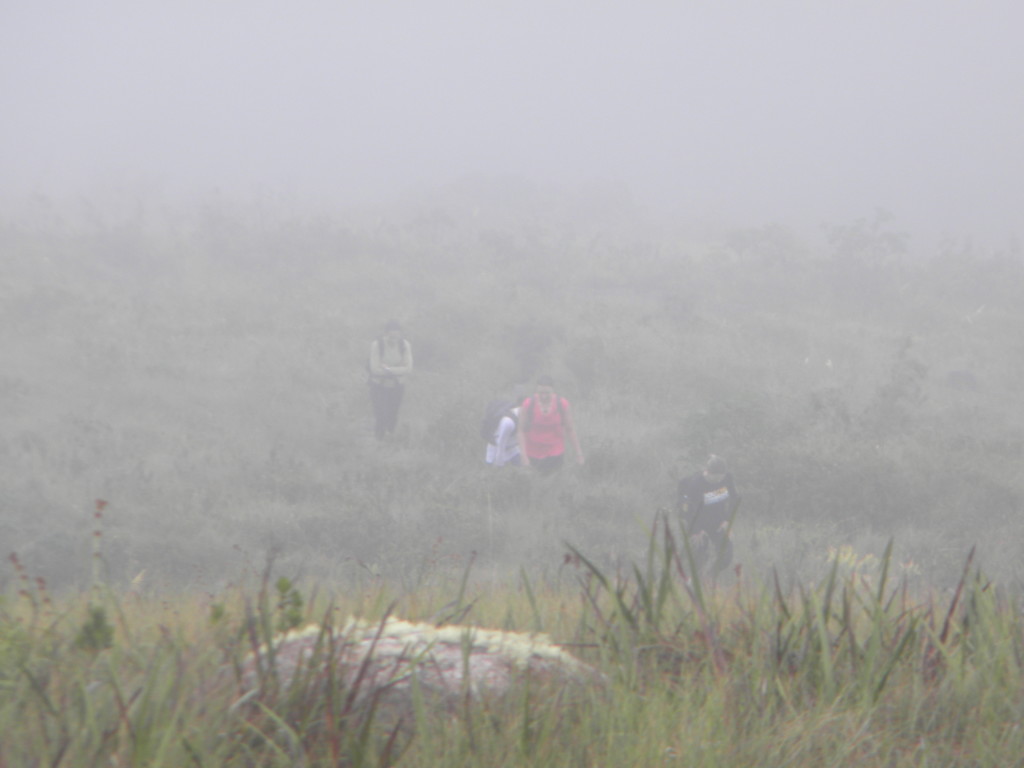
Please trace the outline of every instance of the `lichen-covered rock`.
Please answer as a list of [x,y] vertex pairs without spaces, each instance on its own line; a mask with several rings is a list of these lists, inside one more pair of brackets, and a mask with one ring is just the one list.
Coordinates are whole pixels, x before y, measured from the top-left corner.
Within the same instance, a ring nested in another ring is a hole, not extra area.
[[410,715],[417,695],[432,711],[440,707],[449,711],[473,701],[500,701],[527,680],[533,687],[550,685],[554,691],[601,683],[602,675],[551,642],[546,636],[453,625],[439,627],[389,618],[379,623],[350,618],[343,627],[329,631],[316,624],[286,633],[275,640],[272,653],[266,648],[248,657],[242,665],[242,686],[250,692],[270,678],[282,689],[303,684],[307,695],[321,694],[329,680],[343,692],[343,699],[356,704],[372,700],[378,712],[393,715]]

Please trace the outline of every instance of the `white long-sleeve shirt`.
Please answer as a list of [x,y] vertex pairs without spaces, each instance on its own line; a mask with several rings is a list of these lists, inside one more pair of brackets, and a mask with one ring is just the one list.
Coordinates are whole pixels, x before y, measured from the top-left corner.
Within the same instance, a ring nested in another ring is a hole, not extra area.
[[[516,433],[516,420],[506,415],[500,421],[494,437],[494,442],[487,445],[485,461],[496,467],[500,467],[517,459],[520,453]],[[512,411],[518,417],[518,407]]]

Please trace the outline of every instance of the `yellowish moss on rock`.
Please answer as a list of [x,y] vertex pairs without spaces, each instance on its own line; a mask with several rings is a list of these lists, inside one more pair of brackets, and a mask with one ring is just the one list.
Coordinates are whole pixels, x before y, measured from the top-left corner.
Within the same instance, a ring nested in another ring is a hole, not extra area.
[[[544,634],[511,632],[464,625],[437,626],[391,618],[377,622],[352,617],[330,632],[315,623],[283,634],[274,640],[272,670],[266,648],[243,662],[243,686],[251,689],[272,673],[278,684],[286,686],[297,680],[314,681],[309,695],[321,694],[322,680],[331,679],[361,699],[374,698],[395,710],[410,711],[415,690],[435,706],[452,709],[468,695],[472,699],[500,700],[525,680],[559,687],[601,684],[602,675],[564,650]],[[321,674],[330,666],[332,675]]]

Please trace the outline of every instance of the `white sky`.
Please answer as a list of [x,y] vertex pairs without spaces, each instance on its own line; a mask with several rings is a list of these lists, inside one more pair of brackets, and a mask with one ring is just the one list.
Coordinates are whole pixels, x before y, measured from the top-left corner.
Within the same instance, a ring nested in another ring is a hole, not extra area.
[[623,180],[641,205],[679,216],[733,218],[743,223],[849,221],[883,206],[911,231],[971,233],[1004,239],[1024,231],[1024,3],[1004,1],[694,2],[393,2],[205,0],[75,0],[0,0],[0,194],[74,196],[120,184],[169,194],[266,193],[313,199],[366,201],[472,174],[512,174],[540,182],[576,185],[595,180]]

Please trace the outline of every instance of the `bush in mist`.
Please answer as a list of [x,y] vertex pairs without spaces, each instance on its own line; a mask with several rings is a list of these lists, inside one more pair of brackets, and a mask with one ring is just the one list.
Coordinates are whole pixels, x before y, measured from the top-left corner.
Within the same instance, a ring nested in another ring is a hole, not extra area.
[[[413,578],[426,557],[483,558],[513,569],[523,562],[554,568],[562,537],[616,559],[636,551],[656,510],[674,504],[675,483],[713,451],[729,458],[745,501],[736,528],[738,557],[758,571],[777,565],[797,575],[795,552],[823,559],[830,544],[876,547],[891,534],[937,577],[976,540],[994,572],[1018,573],[1007,543],[1019,536],[1024,428],[1012,404],[1022,372],[1019,300],[1024,274],[1018,253],[980,254],[966,246],[910,259],[907,236],[885,212],[826,228],[827,243],[818,247],[775,224],[695,240],[643,221],[635,210],[594,221],[587,206],[499,188],[478,194],[459,188],[428,203],[409,201],[388,210],[294,217],[222,203],[190,216],[159,214],[115,226],[64,222],[60,229],[8,222],[1,233],[10,258],[0,334],[8,363],[0,388],[18,409],[7,411],[4,436],[5,542],[59,586],[82,581],[86,506],[97,495],[112,500],[105,548],[113,579],[213,583],[256,568],[269,548],[281,553],[278,564],[298,574],[351,578],[383,570]],[[588,463],[546,483],[517,471],[492,472],[483,467],[477,424],[484,403],[531,381],[550,372],[574,405]],[[364,370],[368,346],[388,317],[401,318],[417,358],[394,442],[373,442]],[[967,372],[978,387],[949,386],[951,371]]]

